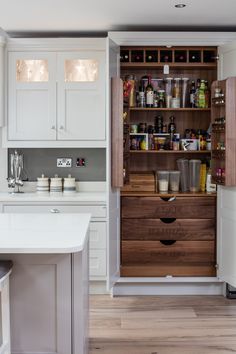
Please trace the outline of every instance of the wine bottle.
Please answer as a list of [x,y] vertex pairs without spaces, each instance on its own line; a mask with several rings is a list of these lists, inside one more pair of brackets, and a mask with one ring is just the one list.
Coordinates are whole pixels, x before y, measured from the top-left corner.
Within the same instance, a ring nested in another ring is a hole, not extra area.
[[208,81],[205,81],[205,108],[209,108],[210,106],[210,90],[208,86]]
[[146,87],[146,92],[145,90],[146,96],[146,107],[150,108],[153,107],[153,93],[154,95],[153,87],[151,83],[151,78],[149,75],[148,80],[148,85]]
[[195,108],[196,107],[195,103],[196,93],[195,83],[194,79],[191,83],[190,96],[190,106],[191,108]]
[[199,93],[201,82],[201,80],[199,79],[197,79],[197,85],[195,95],[195,107],[198,108],[199,108]]

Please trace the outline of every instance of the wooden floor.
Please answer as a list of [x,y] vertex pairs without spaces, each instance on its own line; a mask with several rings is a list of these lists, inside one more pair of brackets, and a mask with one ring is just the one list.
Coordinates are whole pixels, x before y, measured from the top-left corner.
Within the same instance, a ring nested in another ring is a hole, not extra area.
[[223,297],[217,296],[146,296],[135,296],[111,298],[109,295],[92,295],[90,303],[90,354],[223,354],[236,353],[236,300],[228,300]]

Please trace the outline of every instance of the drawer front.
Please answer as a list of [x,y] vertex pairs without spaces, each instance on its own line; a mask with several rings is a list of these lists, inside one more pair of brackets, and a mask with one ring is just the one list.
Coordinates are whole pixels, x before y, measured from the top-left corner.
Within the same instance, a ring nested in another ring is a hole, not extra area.
[[216,208],[216,202],[215,197],[177,197],[173,200],[164,200],[159,197],[122,197],[122,218],[181,218],[185,219],[192,218],[190,219],[205,218],[215,218]]
[[197,265],[202,264],[215,265],[215,241],[177,241],[172,244],[163,244],[162,241],[122,241],[122,265],[155,265],[162,264],[160,265],[169,264],[176,265],[180,264]]
[[122,240],[189,240],[197,241],[204,240],[215,240],[215,219],[177,219],[166,218],[162,219],[122,219]]
[[106,250],[91,250],[90,253],[89,259],[89,263],[90,277],[97,276],[106,276]]
[[88,213],[92,214],[92,217],[106,217],[106,207],[104,206],[82,205],[55,205],[51,204],[53,205],[4,205],[3,208],[3,212],[8,213],[63,213]]
[[90,225],[90,249],[105,249],[106,247],[106,223],[104,222],[91,222]]

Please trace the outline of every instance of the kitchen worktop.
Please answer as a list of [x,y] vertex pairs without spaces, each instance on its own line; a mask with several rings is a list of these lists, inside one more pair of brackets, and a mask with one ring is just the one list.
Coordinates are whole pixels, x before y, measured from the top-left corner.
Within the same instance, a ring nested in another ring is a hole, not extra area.
[[82,251],[87,240],[88,230],[91,214],[6,214],[0,214],[0,254],[6,253],[29,254],[40,254],[44,253],[49,254],[74,253]]
[[104,192],[90,191],[92,192],[78,192],[69,194],[59,193],[48,193],[42,194],[35,192],[17,193],[13,194],[6,192],[0,192],[0,203],[3,202],[85,202],[102,203],[106,203],[106,193]]

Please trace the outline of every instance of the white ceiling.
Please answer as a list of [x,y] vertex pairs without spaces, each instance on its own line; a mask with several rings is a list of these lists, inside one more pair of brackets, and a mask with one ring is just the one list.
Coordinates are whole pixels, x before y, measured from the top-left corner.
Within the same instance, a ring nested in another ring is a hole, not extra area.
[[[162,26],[202,26],[206,27],[211,26],[236,27],[236,0],[137,0],[0,0],[0,26],[3,30],[13,32],[54,32],[58,31],[63,32],[90,32],[116,30],[138,29],[143,30],[145,26],[155,28]],[[178,3],[184,3],[188,5],[182,9],[177,9],[173,6]]]

